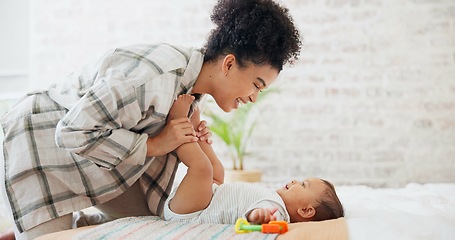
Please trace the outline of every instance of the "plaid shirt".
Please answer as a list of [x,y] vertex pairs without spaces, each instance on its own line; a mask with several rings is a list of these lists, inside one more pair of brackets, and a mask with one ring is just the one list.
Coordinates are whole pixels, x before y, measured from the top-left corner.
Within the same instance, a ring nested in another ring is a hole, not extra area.
[[105,202],[121,194],[138,179],[147,198],[151,212],[162,217],[163,205],[169,194],[179,162],[175,154],[171,153],[157,157],[146,157],[146,141],[148,137],[157,135],[165,125],[167,115],[177,95],[190,92],[202,66],[203,56],[199,49],[181,48],[164,44],[157,45],[140,45],[116,49],[107,53],[98,61],[86,66],[79,72],[73,73],[61,86],[52,88],[46,91],[30,93],[6,114],[3,121],[4,139],[4,156],[5,166],[4,185],[16,225],[21,233],[41,223],[90,206]]

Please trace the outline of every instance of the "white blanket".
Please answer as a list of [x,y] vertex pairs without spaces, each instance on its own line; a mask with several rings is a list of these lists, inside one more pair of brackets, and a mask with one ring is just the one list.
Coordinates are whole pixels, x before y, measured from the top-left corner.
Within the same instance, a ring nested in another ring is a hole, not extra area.
[[455,239],[455,184],[408,184],[405,188],[390,189],[376,189],[364,186],[344,186],[336,188],[340,198],[344,205],[347,223],[350,236],[350,240],[362,240],[366,239],[375,240],[389,239],[412,240],[426,240],[430,239],[447,240]]

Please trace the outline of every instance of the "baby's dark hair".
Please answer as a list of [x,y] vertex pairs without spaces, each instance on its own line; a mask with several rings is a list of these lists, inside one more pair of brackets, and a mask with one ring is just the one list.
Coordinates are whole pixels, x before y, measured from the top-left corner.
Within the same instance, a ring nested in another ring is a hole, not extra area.
[[247,62],[251,62],[257,65],[269,64],[280,72],[286,63],[291,63],[298,58],[300,53],[301,43],[299,32],[295,27],[291,16],[288,9],[279,5],[271,0],[219,0],[212,11],[211,20],[217,26],[212,31],[203,50],[204,54],[204,61],[214,61],[220,56],[232,53],[235,57],[240,67],[245,67]]
[[325,183],[326,187],[320,200],[318,200],[319,204],[316,208],[315,206],[316,213],[311,220],[314,221],[320,221],[332,219],[336,219],[340,217],[344,217],[344,210],[342,205],[336,193],[334,186],[329,182],[323,179],[320,179]]

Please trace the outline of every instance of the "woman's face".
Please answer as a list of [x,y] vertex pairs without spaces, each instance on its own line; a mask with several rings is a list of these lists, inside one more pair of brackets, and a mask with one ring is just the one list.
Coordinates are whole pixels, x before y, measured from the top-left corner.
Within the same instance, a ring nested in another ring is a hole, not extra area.
[[277,78],[279,71],[273,68],[269,65],[259,65],[249,64],[241,69],[235,60],[235,56],[231,59],[228,58],[233,55],[228,55],[223,62],[221,84],[217,84],[216,89],[212,95],[219,107],[225,112],[229,112],[233,109],[237,109],[241,105],[250,102],[255,102],[260,91],[270,86]]

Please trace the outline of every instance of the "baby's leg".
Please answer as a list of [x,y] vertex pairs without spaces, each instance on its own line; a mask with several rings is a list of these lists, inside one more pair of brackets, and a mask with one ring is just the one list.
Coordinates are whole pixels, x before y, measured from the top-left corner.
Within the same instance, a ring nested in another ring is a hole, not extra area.
[[[180,159],[188,168],[187,172],[169,205],[170,209],[174,212],[180,214],[192,213],[193,212],[205,209],[210,203],[212,196],[213,172],[212,166],[209,159],[196,142],[184,144],[177,148],[176,152]],[[170,118],[175,118],[187,116],[190,106],[194,99],[191,95],[180,95],[171,108],[169,115]]]
[[[201,148],[205,154],[206,154],[212,165],[213,171],[213,180],[218,184],[222,184],[224,181],[224,168],[221,162],[213,150],[212,146],[204,140],[205,141],[198,141],[198,143]],[[193,126],[196,131],[201,121],[200,120],[200,113],[199,109],[194,109],[193,115],[192,115],[190,119]]]

